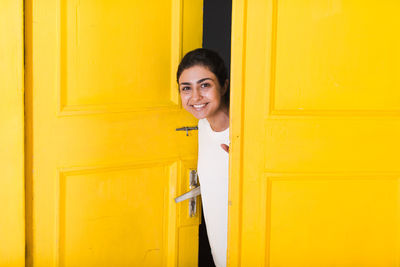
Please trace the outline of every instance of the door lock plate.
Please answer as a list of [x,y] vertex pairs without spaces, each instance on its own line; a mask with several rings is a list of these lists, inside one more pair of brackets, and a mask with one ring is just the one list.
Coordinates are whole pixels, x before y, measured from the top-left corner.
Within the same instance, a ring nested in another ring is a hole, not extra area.
[[189,216],[191,217],[195,217],[197,213],[197,196],[201,194],[200,187],[198,184],[198,177],[197,172],[196,170],[192,170],[190,171],[189,180],[189,185],[190,191],[182,195],[175,198],[175,202],[178,203],[188,199],[189,201],[189,206],[188,204],[189,212]]

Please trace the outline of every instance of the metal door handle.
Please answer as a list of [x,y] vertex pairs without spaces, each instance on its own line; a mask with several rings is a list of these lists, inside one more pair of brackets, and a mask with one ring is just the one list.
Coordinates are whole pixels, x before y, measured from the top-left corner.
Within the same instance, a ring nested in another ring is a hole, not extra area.
[[178,203],[183,201],[189,199],[189,216],[192,217],[196,216],[197,196],[201,194],[200,186],[198,184],[198,180],[197,171],[195,170],[191,170],[189,178],[189,187],[191,190],[182,195],[175,198],[175,202]]
[[186,131],[186,136],[188,136],[188,131],[194,130],[198,130],[198,127],[196,126],[190,127],[184,126],[186,127],[177,128],[176,131]]
[[175,198],[175,202],[178,203],[191,198],[198,197],[196,196],[201,195],[200,186],[198,186],[193,189],[183,194],[182,195]]

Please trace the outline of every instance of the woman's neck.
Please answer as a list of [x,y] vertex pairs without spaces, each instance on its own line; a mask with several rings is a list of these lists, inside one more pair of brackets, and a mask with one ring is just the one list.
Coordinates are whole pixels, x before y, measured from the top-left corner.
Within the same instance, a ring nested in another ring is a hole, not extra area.
[[212,117],[207,117],[207,121],[208,121],[213,131],[218,132],[223,131],[228,128],[229,128],[229,109],[228,107],[224,105],[216,112],[214,114]]

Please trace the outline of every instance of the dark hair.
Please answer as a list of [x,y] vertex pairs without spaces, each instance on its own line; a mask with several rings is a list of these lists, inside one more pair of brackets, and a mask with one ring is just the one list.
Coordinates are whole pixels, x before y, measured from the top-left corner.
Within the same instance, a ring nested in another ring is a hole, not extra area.
[[[187,53],[182,59],[178,67],[177,74],[177,81],[179,84],[179,78],[184,70],[194,66],[199,66],[197,65],[203,66],[209,69],[217,78],[221,88],[225,85],[225,83],[228,78],[228,72],[223,60],[219,55],[219,54],[212,50],[204,48],[198,48]],[[226,92],[223,97],[225,104],[229,106],[230,90],[230,85],[228,82],[228,87]]]

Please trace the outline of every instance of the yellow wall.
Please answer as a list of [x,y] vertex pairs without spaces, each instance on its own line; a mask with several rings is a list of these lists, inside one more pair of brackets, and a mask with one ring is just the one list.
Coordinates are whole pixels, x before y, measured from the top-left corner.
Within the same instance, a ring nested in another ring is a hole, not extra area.
[[23,69],[24,65],[23,50],[23,0],[5,0],[0,2],[0,215],[0,266],[24,266],[25,249],[24,214],[24,109],[23,105],[24,97],[24,84]]

